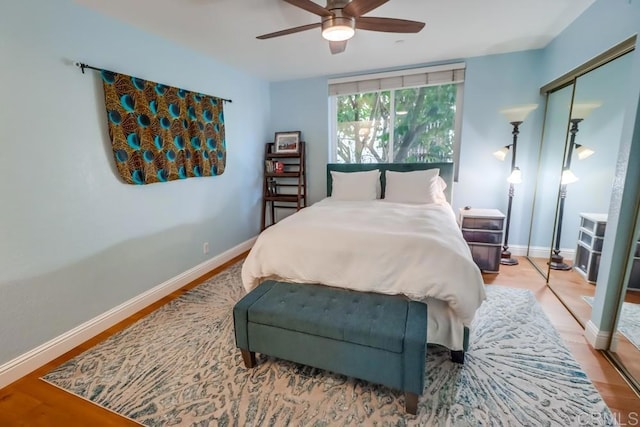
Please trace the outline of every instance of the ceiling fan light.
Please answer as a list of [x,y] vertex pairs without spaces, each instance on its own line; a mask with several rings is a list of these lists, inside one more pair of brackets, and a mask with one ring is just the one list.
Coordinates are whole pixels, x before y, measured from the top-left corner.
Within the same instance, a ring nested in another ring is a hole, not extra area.
[[340,17],[331,17],[322,22],[322,37],[329,41],[345,41],[351,39],[355,33],[355,22],[352,18]]
[[344,41],[349,39],[353,37],[355,33],[354,29],[348,26],[336,25],[338,26],[331,27],[323,30],[322,35],[326,40],[331,41]]

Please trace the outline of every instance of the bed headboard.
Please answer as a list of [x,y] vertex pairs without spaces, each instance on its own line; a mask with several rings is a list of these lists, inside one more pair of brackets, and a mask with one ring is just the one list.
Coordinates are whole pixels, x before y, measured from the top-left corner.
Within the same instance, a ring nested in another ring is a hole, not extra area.
[[332,192],[332,177],[330,171],[345,172],[351,172],[368,171],[378,169],[382,172],[381,175],[382,197],[384,197],[385,185],[386,184],[384,171],[388,170],[402,172],[439,168],[439,174],[446,183],[447,187],[444,192],[448,202],[451,204],[453,187],[453,163],[379,163],[347,164],[329,163],[327,166],[327,196],[330,196]]

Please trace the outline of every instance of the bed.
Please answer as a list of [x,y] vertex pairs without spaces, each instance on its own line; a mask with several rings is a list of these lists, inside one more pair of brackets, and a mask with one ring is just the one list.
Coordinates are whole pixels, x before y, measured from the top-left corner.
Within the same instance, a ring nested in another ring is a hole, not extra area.
[[[262,232],[243,264],[242,277],[244,288],[249,292],[265,280],[272,279],[302,284],[315,283],[359,291],[401,295],[428,304],[428,343],[445,346],[458,355],[467,349],[469,327],[477,309],[485,298],[484,286],[481,274],[460,231],[451,204],[453,168],[452,163],[403,164],[327,164],[327,198],[280,221]],[[434,198],[423,204],[422,196],[406,204],[404,196],[418,185],[408,185],[406,179],[419,174],[439,175],[438,181],[432,180],[432,187],[437,182],[442,191]],[[361,201],[345,197],[345,180],[367,175],[366,196]],[[371,189],[372,178],[376,180],[376,190]],[[399,190],[404,195],[398,199]]]

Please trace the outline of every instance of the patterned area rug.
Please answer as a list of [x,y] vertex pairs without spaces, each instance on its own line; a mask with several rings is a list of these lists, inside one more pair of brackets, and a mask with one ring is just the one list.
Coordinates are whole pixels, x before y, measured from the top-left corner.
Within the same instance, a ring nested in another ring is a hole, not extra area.
[[404,398],[401,392],[328,372],[259,355],[257,368],[246,370],[233,341],[232,305],[244,294],[240,279],[239,263],[49,373],[42,379],[147,426],[269,425],[358,426],[364,425],[477,426],[522,426],[613,425],[613,416],[540,308],[531,292],[492,285],[487,288],[488,299],[479,310],[472,326],[471,347],[464,366],[451,363],[448,350],[435,346],[428,347],[426,388],[419,401],[417,417],[404,413]]
[[[624,302],[622,308],[621,316],[618,322],[618,331],[622,333],[626,338],[640,350],[640,304]],[[584,296],[582,297],[589,305],[593,305],[593,297]]]

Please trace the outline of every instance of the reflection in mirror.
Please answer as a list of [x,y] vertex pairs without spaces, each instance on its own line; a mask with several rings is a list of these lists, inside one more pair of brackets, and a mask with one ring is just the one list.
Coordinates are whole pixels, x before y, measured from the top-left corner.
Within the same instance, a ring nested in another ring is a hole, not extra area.
[[561,176],[560,198],[558,208],[558,213],[556,227],[555,246],[551,255],[550,268],[556,270],[568,270],[572,267],[563,261],[563,257],[560,253],[560,245],[563,221],[565,200],[567,195],[567,186],[579,181],[571,169],[571,164],[574,151],[580,161],[589,157],[595,152],[593,150],[583,145],[576,143],[576,136],[578,132],[578,126],[589,114],[594,109],[600,106],[601,102],[579,103],[574,102],[571,107],[570,130],[569,129],[570,136]]
[[616,324],[616,331],[609,349],[612,355],[623,366],[627,373],[635,383],[636,387],[640,388],[640,213],[637,213],[635,232],[628,258],[626,280],[626,285],[622,292],[623,298],[622,304],[618,311],[618,316]]
[[[620,142],[625,109],[626,82],[629,82],[632,56],[624,55],[583,75],[576,79],[570,119],[564,125],[569,131],[569,137],[564,148],[562,166],[565,172],[558,200],[558,208],[554,233],[552,267],[549,271],[548,284],[583,326],[590,320],[592,299],[597,281],[600,258],[605,235],[611,194]],[[585,157],[588,152],[586,146],[593,152],[591,156]]]
[[533,204],[532,222],[527,256],[532,263],[546,278],[548,274],[548,264],[552,245],[554,216],[556,209],[558,190],[562,168],[565,143],[567,135],[567,125],[570,115],[570,108],[573,91],[573,84],[548,95],[541,147],[535,197]]

